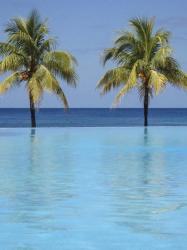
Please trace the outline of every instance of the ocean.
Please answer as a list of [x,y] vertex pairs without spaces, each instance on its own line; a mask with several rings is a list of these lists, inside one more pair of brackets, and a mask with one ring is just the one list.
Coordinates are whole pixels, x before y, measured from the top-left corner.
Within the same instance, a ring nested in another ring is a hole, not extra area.
[[[143,109],[137,108],[120,108],[116,109],[98,108],[71,108],[67,110],[56,108],[44,108],[37,110],[36,114],[37,122],[37,127],[102,127],[141,126],[143,125]],[[187,125],[187,108],[155,108],[149,110],[149,125],[154,126],[183,126]],[[30,116],[29,109],[25,108],[0,108],[0,127],[30,127]]]

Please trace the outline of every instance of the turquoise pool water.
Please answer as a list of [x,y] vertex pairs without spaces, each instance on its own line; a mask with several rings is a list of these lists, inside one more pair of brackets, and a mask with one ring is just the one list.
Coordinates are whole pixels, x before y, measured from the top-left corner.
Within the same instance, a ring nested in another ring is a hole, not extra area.
[[0,249],[5,250],[13,249],[30,250],[56,249],[71,250],[152,250],[156,249],[181,250],[187,250],[187,127],[150,127],[147,131],[140,127],[132,128],[64,128],[38,129],[34,132],[28,129],[0,129]]

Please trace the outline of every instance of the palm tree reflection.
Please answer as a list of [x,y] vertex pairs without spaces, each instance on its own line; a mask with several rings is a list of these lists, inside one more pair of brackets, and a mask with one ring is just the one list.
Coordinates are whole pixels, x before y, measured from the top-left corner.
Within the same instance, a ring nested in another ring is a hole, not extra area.
[[[163,222],[160,218],[160,214],[177,208],[181,205],[173,202],[170,198],[171,188],[170,183],[167,177],[166,169],[168,165],[168,156],[163,149],[166,143],[164,135],[160,135],[155,132],[154,128],[147,128],[143,129],[138,127],[137,131],[123,131],[118,138],[113,139],[113,135],[107,137],[106,141],[103,141],[104,145],[100,153],[101,168],[100,171],[103,171],[104,175],[107,176],[107,181],[104,188],[106,188],[106,193],[109,193],[110,199],[110,212],[118,225],[129,227],[138,232],[147,232],[145,233],[160,235],[169,233],[169,231],[164,231],[164,226]],[[112,148],[112,142],[116,141],[114,147]],[[155,220],[157,220],[157,225],[155,224]],[[110,147],[112,149],[109,154]]]
[[36,134],[36,129],[32,128],[31,131],[31,138],[34,138]]
[[[53,230],[63,230],[65,229],[63,225],[59,226],[53,223],[54,216],[56,218],[57,214],[53,214],[51,211],[53,204],[64,203],[73,197],[71,188],[73,181],[73,176],[71,172],[72,168],[71,165],[71,161],[64,160],[64,158],[71,154],[71,148],[65,148],[63,153],[63,147],[60,151],[56,144],[56,140],[60,140],[65,141],[68,145],[68,136],[65,134],[56,138],[46,133],[40,132],[32,128],[29,134],[28,150],[27,148],[28,156],[27,163],[25,166],[23,183],[24,181],[24,191],[17,193],[16,199],[19,206],[19,217],[18,215],[13,219],[17,222],[22,222],[26,223],[30,226],[44,230],[47,228]],[[65,136],[66,140],[62,140]],[[60,204],[58,208],[62,208]],[[65,161],[67,165],[64,164]]]

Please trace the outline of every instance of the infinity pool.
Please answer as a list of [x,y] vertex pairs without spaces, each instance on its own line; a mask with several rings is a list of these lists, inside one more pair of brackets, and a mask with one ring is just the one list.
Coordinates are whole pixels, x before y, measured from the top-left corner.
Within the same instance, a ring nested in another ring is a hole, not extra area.
[[54,250],[152,250],[156,249],[181,250],[187,250],[187,127],[152,127],[147,130],[139,127],[132,128],[64,128],[38,129],[34,131],[27,129],[0,129],[0,250],[24,250]]

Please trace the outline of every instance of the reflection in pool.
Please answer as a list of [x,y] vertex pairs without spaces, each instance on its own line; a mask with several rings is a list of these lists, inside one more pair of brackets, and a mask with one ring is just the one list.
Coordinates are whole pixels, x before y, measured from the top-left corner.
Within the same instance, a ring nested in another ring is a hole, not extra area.
[[0,134],[0,241],[0,249],[52,249],[75,250],[99,250],[150,249],[187,249],[187,136],[185,136],[186,127],[152,127],[148,129],[135,127],[131,128],[58,128],[32,130],[26,129],[1,129]]

